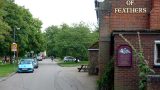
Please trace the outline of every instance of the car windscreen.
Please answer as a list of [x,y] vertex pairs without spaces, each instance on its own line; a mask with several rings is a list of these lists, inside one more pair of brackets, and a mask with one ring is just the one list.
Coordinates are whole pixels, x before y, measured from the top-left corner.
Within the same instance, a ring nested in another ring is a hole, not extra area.
[[71,57],[67,56],[69,57],[63,57],[66,59],[73,59],[75,58]]
[[24,60],[19,63],[21,64],[31,64],[33,62],[26,60]]

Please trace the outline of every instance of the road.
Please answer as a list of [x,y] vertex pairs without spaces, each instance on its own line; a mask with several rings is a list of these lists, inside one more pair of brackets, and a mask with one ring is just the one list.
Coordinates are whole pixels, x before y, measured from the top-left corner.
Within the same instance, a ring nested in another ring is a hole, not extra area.
[[42,60],[44,61],[39,62],[39,68],[34,71],[34,73],[17,73],[14,75],[5,80],[0,82],[0,90],[96,90],[96,76],[87,76],[89,75],[85,72],[78,72],[76,68],[77,67],[71,67],[67,68],[65,67],[61,67],[56,64],[56,62],[50,62],[52,61],[48,59]]

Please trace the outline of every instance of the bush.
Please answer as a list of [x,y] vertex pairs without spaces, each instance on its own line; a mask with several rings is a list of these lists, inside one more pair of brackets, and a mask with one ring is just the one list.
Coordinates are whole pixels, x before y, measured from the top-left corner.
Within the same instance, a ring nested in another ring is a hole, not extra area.
[[113,90],[114,88],[114,61],[112,58],[109,63],[106,65],[104,73],[101,78],[97,81],[98,86],[98,90]]

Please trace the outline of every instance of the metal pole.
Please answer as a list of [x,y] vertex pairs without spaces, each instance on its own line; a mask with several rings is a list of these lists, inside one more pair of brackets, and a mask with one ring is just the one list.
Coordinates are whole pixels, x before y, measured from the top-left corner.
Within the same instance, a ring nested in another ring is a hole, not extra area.
[[14,29],[14,44],[15,42],[15,27]]
[[[14,43],[16,43],[16,39],[15,41],[16,37],[15,32],[16,34],[15,28],[13,28],[14,30]],[[13,59],[15,62],[15,56],[16,52],[14,50],[14,54]]]

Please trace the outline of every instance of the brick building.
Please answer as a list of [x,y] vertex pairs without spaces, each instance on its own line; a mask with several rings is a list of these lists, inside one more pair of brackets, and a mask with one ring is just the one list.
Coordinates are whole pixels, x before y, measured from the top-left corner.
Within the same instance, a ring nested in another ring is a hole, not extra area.
[[[99,42],[99,55],[98,59],[99,69],[99,77],[100,75],[100,78],[104,71],[105,66],[113,56],[115,58],[114,69],[114,89],[117,90],[138,90],[138,82],[139,76],[138,78],[137,58],[133,56],[132,49],[119,35],[120,34],[121,34],[127,39],[131,42],[136,49],[140,49],[139,48],[137,33],[138,31],[140,34],[142,46],[144,53],[145,59],[149,62],[149,66],[155,70],[156,74],[160,74],[160,59],[159,61],[160,55],[160,0],[106,0],[102,2],[95,1],[95,3],[99,25],[99,31],[100,35]],[[131,53],[127,56],[121,54],[126,54],[124,53]],[[155,90],[157,89],[152,89]]]
[[96,43],[95,43],[88,49],[89,53],[89,59],[88,57],[89,61],[89,73],[88,71],[89,75],[98,75],[98,53],[99,49],[98,48],[99,46],[97,45],[99,45],[97,41]]

